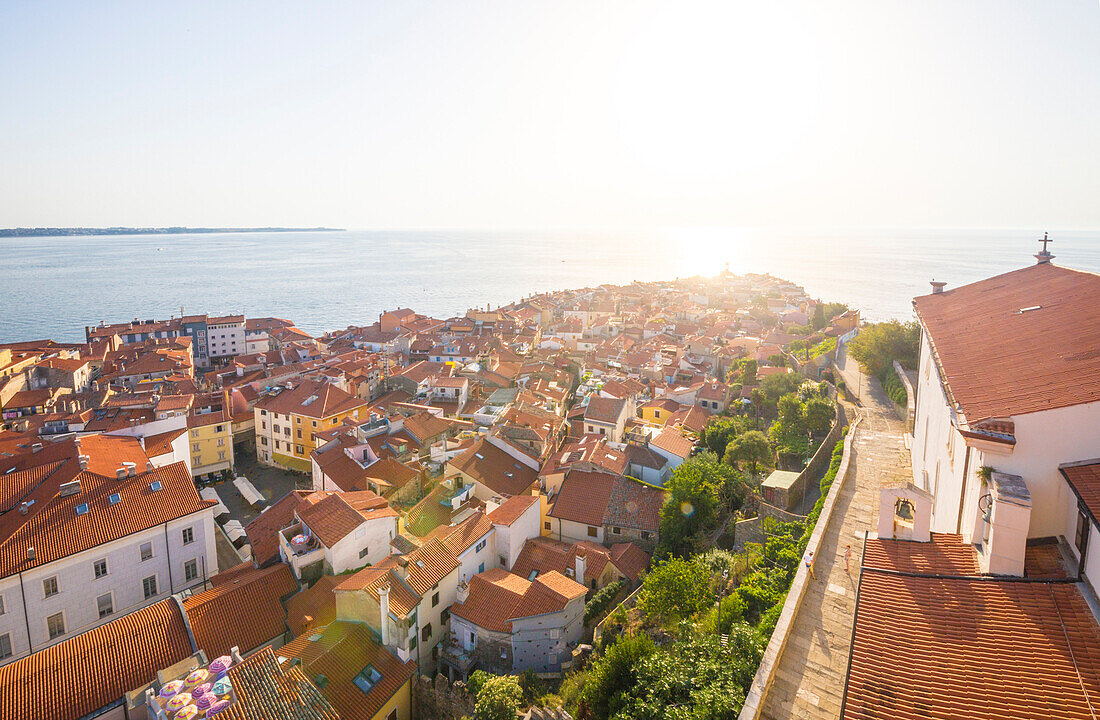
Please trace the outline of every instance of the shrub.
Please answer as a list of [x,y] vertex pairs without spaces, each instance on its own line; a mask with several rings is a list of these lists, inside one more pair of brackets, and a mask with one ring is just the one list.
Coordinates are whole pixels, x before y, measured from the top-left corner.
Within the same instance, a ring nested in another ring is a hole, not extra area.
[[596,593],[585,605],[585,615],[584,619],[586,623],[600,616],[613,602],[624,585],[624,581],[619,581],[611,583]]
[[903,382],[891,365],[878,376],[884,390],[893,402],[901,406],[906,406],[907,402],[907,393]]

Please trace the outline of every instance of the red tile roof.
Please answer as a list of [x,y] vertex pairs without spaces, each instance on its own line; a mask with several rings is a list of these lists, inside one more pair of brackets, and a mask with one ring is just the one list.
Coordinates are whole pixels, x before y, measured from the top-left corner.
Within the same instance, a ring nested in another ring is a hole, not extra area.
[[335,593],[367,591],[377,602],[380,597],[379,590],[384,587],[389,587],[389,601],[390,611],[399,618],[407,617],[419,604],[421,597],[401,580],[396,559],[387,558],[378,565],[365,568],[344,579],[334,589]]
[[[416,671],[416,664],[411,660],[404,664],[388,650],[375,641],[371,632],[364,624],[349,622],[337,621],[306,636],[300,637],[279,649],[279,657],[300,658],[304,671],[311,677],[322,675],[328,680],[321,692],[335,707],[343,720],[371,720],[412,678]],[[355,677],[370,665],[381,677],[368,693],[364,693],[354,682]]]
[[[186,464],[179,462],[120,480],[80,469],[75,460],[67,460],[56,467],[24,500],[34,501],[26,515],[16,510],[0,515],[0,578],[27,570],[212,507],[213,503],[200,499]],[[63,497],[59,493],[60,484],[73,480],[80,481],[80,492]],[[121,495],[121,502],[110,503],[111,494]],[[161,482],[161,489],[154,491],[151,487],[154,482]],[[27,548],[35,550],[33,559],[28,559]],[[77,507],[85,505],[88,511],[78,514]]]
[[347,493],[318,491],[306,495],[297,509],[298,516],[321,541],[326,547],[330,548],[366,522],[378,519],[399,517],[399,512],[390,508],[385,499],[370,491],[351,492]]
[[190,597],[183,601],[196,643],[211,658],[228,654],[232,647],[237,646],[243,655],[287,631],[286,616],[280,599],[297,591],[297,583],[288,565],[281,564],[240,575],[231,581]]
[[228,670],[236,701],[216,715],[221,720],[341,720],[341,716],[310,679],[303,672],[301,667],[289,667],[284,663],[280,663],[269,646]]
[[33,718],[37,720],[75,720],[92,715],[105,706],[123,698],[126,693],[155,680],[158,671],[183,660],[194,652],[178,603],[171,598],[141,609],[37,652],[0,668],[0,718]]
[[690,454],[695,445],[695,441],[691,438],[686,436],[678,429],[666,427],[650,440],[650,446],[658,448],[681,458],[687,458]]
[[329,575],[323,575],[309,588],[301,591],[290,598],[286,602],[287,623],[293,635],[299,636],[312,627],[319,627],[328,624],[336,619],[336,611],[334,590],[345,578]]
[[970,718],[1020,718],[1092,719],[1100,692],[1100,628],[1075,585],[1069,584],[897,575],[865,567],[862,574],[843,718],[849,720],[887,719],[892,720],[958,720]]
[[1100,523],[1100,461],[1090,461],[1083,463],[1076,463],[1064,465],[1059,467],[1061,473],[1067,481],[1073,491],[1084,505],[1091,516],[1094,522]]
[[933,574],[945,574],[963,576],[976,576],[981,574],[974,547],[964,541],[961,535],[933,533],[930,542],[909,542],[886,539],[871,539],[866,542],[864,553],[863,565],[878,569]]
[[494,492],[503,495],[515,495],[524,494],[536,481],[538,472],[485,439],[480,439],[470,448],[450,461],[448,465],[468,475]]
[[336,414],[343,413],[367,406],[366,402],[329,383],[311,380],[302,380],[292,389],[284,390],[277,395],[266,396],[256,403],[254,407],[282,414],[295,414],[318,419],[324,419]]
[[465,602],[452,605],[451,611],[454,616],[460,617],[480,627],[499,632],[511,632],[511,620],[563,610],[571,600],[585,596],[587,588],[556,571],[551,571],[530,581],[499,568],[495,568],[475,575],[469,580],[469,596]]
[[550,517],[596,526],[602,526],[607,508],[615,482],[616,476],[606,473],[598,473],[578,471],[571,471],[562,483],[559,491],[554,499],[553,506],[549,513]]
[[270,506],[245,526],[245,531],[252,549],[253,558],[258,565],[262,566],[279,557],[279,545],[277,534],[279,530],[294,524],[295,512],[300,504],[303,492],[292,491]]
[[528,508],[539,502],[539,497],[534,495],[515,495],[508,499],[496,509],[489,513],[488,517],[493,524],[509,526],[520,518]]
[[929,334],[944,381],[970,423],[993,417],[1007,417],[1100,400],[1100,275],[1045,263],[1034,265],[944,292],[915,298],[915,311]]

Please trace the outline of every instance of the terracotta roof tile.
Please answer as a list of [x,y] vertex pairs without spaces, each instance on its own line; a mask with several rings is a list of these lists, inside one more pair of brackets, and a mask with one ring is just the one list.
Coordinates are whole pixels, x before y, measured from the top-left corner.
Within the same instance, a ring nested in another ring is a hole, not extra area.
[[[81,470],[75,460],[68,460],[56,467],[35,489],[22,499],[33,502],[27,514],[8,512],[0,517],[0,578],[27,570],[209,508],[213,504],[200,498],[185,463],[179,462],[120,480]],[[80,492],[63,497],[59,493],[60,484],[73,480],[80,481]],[[110,496],[116,494],[122,498],[118,503],[110,503]],[[28,547],[35,548],[34,559],[28,560]],[[77,507],[86,505],[88,510],[78,515]],[[151,489],[157,481],[162,489]]]
[[681,458],[687,458],[690,454],[695,445],[695,441],[682,433],[677,428],[666,427],[650,440],[650,445],[670,453]]
[[397,572],[395,559],[388,558],[378,565],[365,568],[343,580],[334,588],[334,592],[369,592],[378,602],[380,589],[388,586],[390,590],[389,598],[390,610],[395,616],[402,618],[407,617],[417,606],[421,599],[420,595],[405,583]]
[[290,598],[286,602],[287,623],[293,635],[298,636],[310,628],[326,625],[336,619],[334,588],[343,581],[343,578],[329,575],[323,575],[309,588],[301,591]]
[[930,336],[945,382],[970,423],[993,417],[1007,417],[1100,400],[1100,275],[1045,263],[1034,265],[939,293],[915,298],[913,307]]
[[[337,621],[306,636],[300,637],[278,650],[279,657],[300,658],[304,670],[311,678],[322,674],[328,680],[321,692],[339,712],[341,720],[371,720],[402,687],[411,680],[417,668],[413,661],[403,663],[388,650],[380,645],[366,626],[359,623]],[[369,692],[364,693],[354,681],[355,677],[370,665],[381,676]]]
[[465,473],[494,492],[504,495],[515,495],[524,494],[536,481],[538,472],[485,439],[480,439],[471,447],[447,463],[452,467]]
[[253,558],[258,565],[262,566],[279,557],[279,543],[276,535],[278,531],[293,524],[296,510],[301,503],[302,494],[296,491],[292,491],[268,507],[244,527],[252,550]]
[[893,571],[968,576],[981,575],[974,546],[964,542],[961,535],[933,533],[930,542],[907,542],[884,539],[871,539],[866,542],[863,564],[868,567]]
[[297,591],[297,583],[288,565],[280,564],[241,575],[229,582],[189,597],[183,601],[197,645],[211,658],[228,654],[233,645],[238,647],[245,654],[287,631],[286,616],[280,599]]
[[311,380],[303,380],[292,389],[284,390],[277,395],[266,396],[257,402],[255,407],[282,414],[295,414],[313,418],[324,419],[336,414],[343,413],[367,406],[367,402],[352,395],[329,383]]
[[1091,461],[1084,463],[1059,466],[1059,470],[1070,485],[1076,495],[1085,506],[1095,522],[1100,523],[1100,461]]
[[1091,719],[1100,690],[1100,629],[1075,585],[1067,584],[895,575],[865,567],[862,574],[843,718],[849,720],[889,719],[894,720],[964,720],[968,718],[1013,718]]
[[602,525],[615,483],[616,476],[606,473],[571,471],[562,483],[549,513],[550,517],[596,526]]
[[520,518],[528,508],[539,502],[539,497],[534,495],[514,495],[508,499],[496,509],[489,513],[488,517],[492,523],[498,525],[509,526]]
[[269,646],[228,670],[236,701],[216,716],[221,720],[336,720],[342,720],[336,710],[309,678],[303,673],[301,667],[288,667],[284,664],[279,663]]
[[[0,718],[34,718],[38,720],[75,720],[92,715],[105,706],[122,698],[128,692],[155,680],[158,671],[183,660],[194,653],[178,603],[169,598],[46,648],[0,668]],[[65,692],[63,688],[80,688],[78,692]]]
[[585,595],[588,589],[556,571],[551,571],[530,581],[499,568],[495,568],[473,576],[469,582],[469,596],[465,602],[452,605],[451,611],[454,616],[460,617],[480,627],[499,632],[511,632],[511,620],[559,611],[565,608],[569,601]]

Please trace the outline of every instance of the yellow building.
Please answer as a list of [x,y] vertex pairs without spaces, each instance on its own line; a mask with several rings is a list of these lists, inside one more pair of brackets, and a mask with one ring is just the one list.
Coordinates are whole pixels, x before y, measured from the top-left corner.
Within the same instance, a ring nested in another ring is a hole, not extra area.
[[234,461],[232,424],[221,409],[206,413],[189,415],[187,421],[192,476],[196,478],[206,475],[215,475],[227,469],[232,469]]
[[379,643],[366,624],[339,620],[320,628],[312,628],[305,634],[280,648],[278,654],[283,657],[299,660],[306,676],[315,679],[322,674],[325,680],[319,687],[322,693],[336,709],[342,718],[349,720],[412,720],[411,684],[416,673],[415,661],[402,662],[387,648]]
[[642,421],[651,425],[661,426],[665,425],[673,414],[680,409],[679,403],[665,398],[659,398],[642,405],[639,409],[639,414]]
[[275,390],[257,401],[253,408],[254,416],[257,458],[261,463],[307,472],[312,470],[310,454],[315,447],[313,433],[337,427],[347,417],[358,419],[366,412],[367,402],[326,382],[308,380],[298,383],[287,383],[288,387]]

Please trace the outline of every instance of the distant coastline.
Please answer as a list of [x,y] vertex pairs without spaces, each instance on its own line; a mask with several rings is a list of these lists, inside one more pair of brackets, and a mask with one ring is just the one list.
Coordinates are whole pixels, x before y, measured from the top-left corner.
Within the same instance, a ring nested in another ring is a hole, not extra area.
[[146,235],[204,234],[217,233],[295,232],[332,232],[342,230],[338,228],[316,227],[304,228],[265,227],[245,228],[205,228],[173,227],[153,228],[119,227],[95,228],[78,227],[74,228],[14,228],[0,229],[0,237],[52,237],[75,236]]

